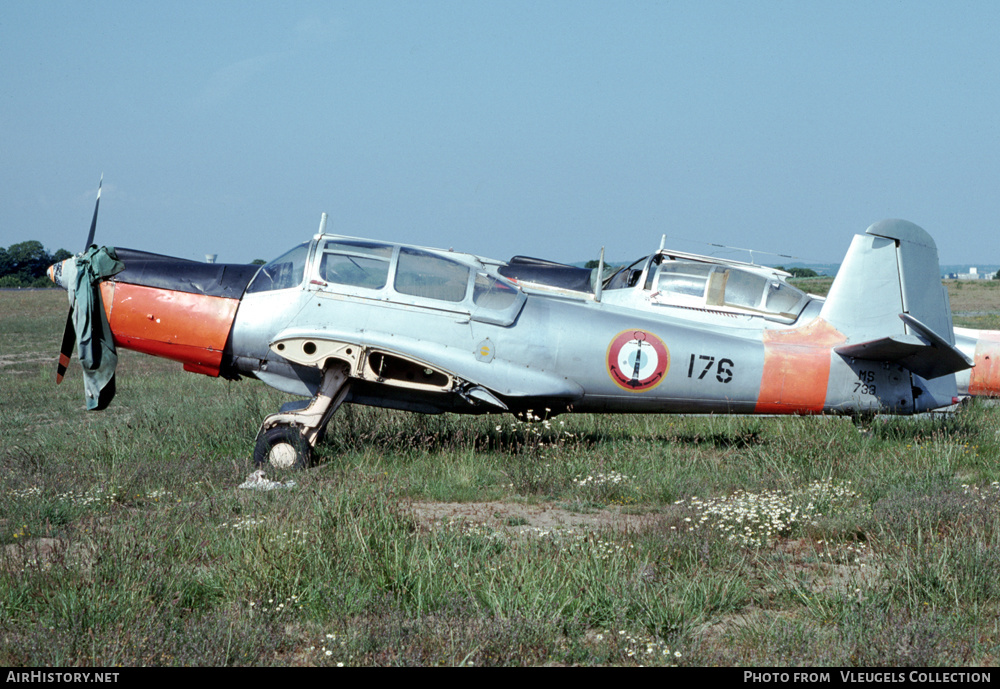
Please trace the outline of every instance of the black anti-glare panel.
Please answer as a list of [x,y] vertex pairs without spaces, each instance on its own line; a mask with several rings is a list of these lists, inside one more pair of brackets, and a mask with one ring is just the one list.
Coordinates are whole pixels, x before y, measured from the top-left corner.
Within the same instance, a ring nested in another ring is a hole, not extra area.
[[115,248],[116,254],[125,265],[125,270],[113,277],[115,281],[131,284],[205,295],[239,299],[260,266],[256,265],[205,263],[123,248]]
[[517,280],[537,283],[565,289],[586,292],[594,292],[591,283],[592,270],[530,257],[516,256],[509,261],[508,265],[500,267],[497,271],[503,276]]

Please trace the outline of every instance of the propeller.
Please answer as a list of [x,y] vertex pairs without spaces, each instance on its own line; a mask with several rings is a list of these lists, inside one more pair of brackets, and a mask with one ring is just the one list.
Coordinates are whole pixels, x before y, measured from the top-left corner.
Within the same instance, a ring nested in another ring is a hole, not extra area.
[[[57,367],[56,384],[61,383],[64,377],[77,339],[73,322],[74,307],[71,306],[67,316]],[[85,252],[91,245],[95,235],[103,178],[102,174],[99,184],[93,217],[85,245],[83,249]],[[67,285],[67,289],[71,288]]]
[[117,358],[110,330],[100,297],[99,280],[121,271],[124,267],[111,249],[98,249],[93,244],[95,234],[103,179],[102,175],[98,190],[93,217],[83,253],[63,263],[63,267],[53,266],[53,273],[59,272],[59,281],[70,293],[70,307],[65,326],[57,366],[56,383],[62,383],[75,345],[84,371],[87,408],[91,410],[106,409],[115,395],[115,379],[114,374]]

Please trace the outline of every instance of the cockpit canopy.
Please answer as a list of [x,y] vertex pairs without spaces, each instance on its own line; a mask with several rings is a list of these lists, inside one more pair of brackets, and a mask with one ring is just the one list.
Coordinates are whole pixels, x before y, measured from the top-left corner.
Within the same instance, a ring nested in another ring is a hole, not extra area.
[[655,299],[662,303],[693,306],[722,307],[752,311],[792,319],[796,319],[808,299],[806,294],[775,276],[768,276],[760,272],[722,265],[714,265],[675,260],[662,262],[657,268],[654,285]]
[[526,298],[518,287],[499,275],[491,274],[490,267],[471,255],[454,253],[339,236],[321,235],[263,266],[248,288],[251,293],[306,286],[310,289],[402,303],[416,306],[467,313],[472,319],[505,325],[513,322]]
[[808,295],[785,281],[783,272],[756,265],[721,261],[707,257],[669,253],[662,251],[639,260],[615,273],[605,284],[606,299],[624,305],[639,300],[653,305],[695,308],[712,311],[749,313],[784,321],[795,321],[809,301]]

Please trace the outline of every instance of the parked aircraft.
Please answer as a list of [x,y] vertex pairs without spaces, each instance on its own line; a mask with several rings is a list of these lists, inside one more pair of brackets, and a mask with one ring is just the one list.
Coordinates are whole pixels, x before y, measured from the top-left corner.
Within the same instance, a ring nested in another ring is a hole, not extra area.
[[785,281],[781,271],[661,249],[610,275],[517,256],[508,263],[465,253],[325,233],[325,214],[318,234],[263,266],[207,264],[126,249],[93,248],[49,269],[52,279],[70,291],[71,310],[59,366],[61,379],[76,333],[89,408],[104,408],[114,394],[114,346],[176,360],[188,371],[231,379],[250,377],[303,399],[263,419],[253,455],[259,465],[308,466],[314,445],[340,404],[353,403],[429,413],[512,413],[536,417],[563,413],[910,414],[952,405],[964,394],[996,394],[1000,387],[1000,333],[959,332],[953,329],[947,295],[939,278],[936,245],[924,230],[903,220],[886,220],[856,236],[826,299],[807,295]]

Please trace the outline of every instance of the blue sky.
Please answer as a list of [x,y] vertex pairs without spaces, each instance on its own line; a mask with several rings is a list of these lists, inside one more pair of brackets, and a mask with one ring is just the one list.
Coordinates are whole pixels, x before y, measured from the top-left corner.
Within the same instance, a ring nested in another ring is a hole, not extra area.
[[999,263],[1000,125],[1000,2],[482,2],[57,2],[10,0],[0,6],[0,246],[37,238],[49,249],[82,249],[100,174],[105,175],[97,241],[201,260],[209,252],[230,263],[273,257],[316,232],[321,212],[330,213],[329,231],[469,251],[502,259],[518,253],[568,261],[593,259],[603,245],[612,258],[633,258],[657,248],[661,233],[679,250],[710,253],[694,240],[779,252],[818,262],[840,261],[853,234],[886,217],[903,217],[927,229],[937,239],[942,263]]

